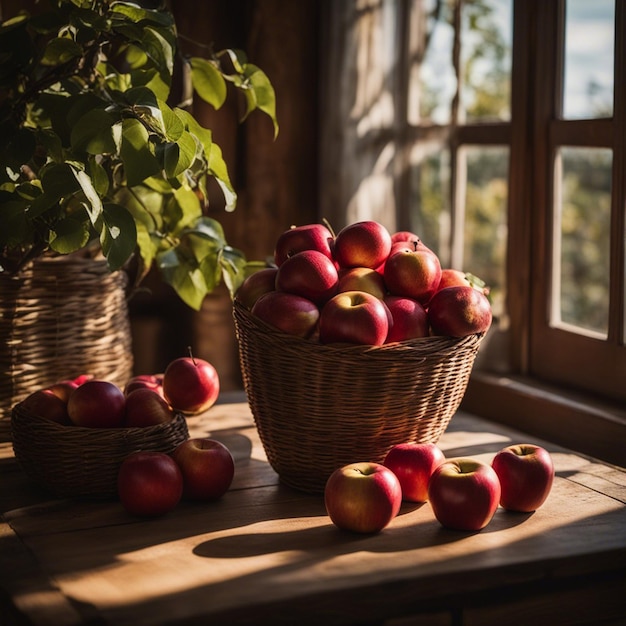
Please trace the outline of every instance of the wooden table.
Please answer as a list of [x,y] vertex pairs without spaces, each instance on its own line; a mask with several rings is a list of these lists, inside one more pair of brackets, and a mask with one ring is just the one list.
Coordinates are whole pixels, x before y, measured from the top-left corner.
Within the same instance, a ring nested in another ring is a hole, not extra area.
[[[191,435],[215,437],[228,445],[236,458],[236,475],[231,489],[219,502],[208,504],[183,503],[167,516],[149,521],[130,517],[117,502],[94,503],[52,499],[29,482],[14,460],[6,429],[0,445],[0,512],[0,624],[72,625],[271,624],[383,624],[390,626],[429,624],[548,624],[626,622],[626,472],[539,441],[552,452],[556,467],[556,480],[547,502],[535,514],[511,514],[499,509],[489,526],[480,533],[449,532],[438,525],[429,506],[404,504],[398,517],[380,534],[364,537],[337,530],[326,515],[322,497],[299,493],[283,486],[267,463],[245,402],[218,404],[204,415],[190,420]],[[535,439],[459,412],[440,442],[447,456],[466,454],[489,462],[497,450],[509,443]]]

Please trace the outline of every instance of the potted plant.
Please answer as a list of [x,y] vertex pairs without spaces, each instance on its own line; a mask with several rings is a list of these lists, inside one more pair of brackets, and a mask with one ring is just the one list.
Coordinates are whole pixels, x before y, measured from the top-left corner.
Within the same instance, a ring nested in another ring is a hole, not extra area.
[[[219,108],[225,101],[229,84],[243,96],[246,116],[256,108],[270,116],[277,134],[274,91],[266,75],[237,50],[214,51],[205,58],[185,56],[171,12],[144,8],[129,2],[105,0],[51,0],[49,10],[30,15],[24,13],[3,22],[0,28],[0,276],[0,281],[15,280],[37,261],[49,258],[100,257],[109,273],[119,273],[133,257],[139,281],[154,266],[188,306],[199,309],[206,294],[223,281],[233,293],[243,277],[246,261],[243,253],[227,244],[220,222],[205,215],[208,179],[213,178],[223,191],[227,211],[235,208],[236,196],[219,146],[213,140],[211,130],[203,127],[188,110],[192,94]],[[173,102],[173,79],[180,75],[184,102]]]

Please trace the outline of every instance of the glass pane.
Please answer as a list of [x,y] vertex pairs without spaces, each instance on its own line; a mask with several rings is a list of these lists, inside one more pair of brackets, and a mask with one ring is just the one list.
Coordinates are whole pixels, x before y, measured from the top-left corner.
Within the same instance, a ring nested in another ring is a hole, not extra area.
[[419,39],[414,44],[417,53],[411,61],[409,99],[408,104],[409,122],[414,125],[424,122],[443,125],[450,124],[451,103],[456,91],[457,83],[452,62],[452,52],[454,37],[451,3],[434,0],[424,0],[424,4],[414,3],[411,8],[419,14],[412,19],[419,25],[412,34]]
[[556,173],[557,207],[553,278],[552,325],[566,327],[570,330],[587,334],[598,334],[605,338],[608,330],[609,298],[611,185],[612,152],[607,149],[565,147],[560,150]]
[[410,217],[410,230],[419,235],[425,244],[436,252],[441,258],[442,263],[448,263],[450,256],[449,246],[450,231],[449,181],[450,177],[449,152],[436,143],[429,144],[423,143],[414,146],[411,152],[410,195],[410,205],[412,209]]
[[461,57],[463,84],[461,94],[461,100],[464,119],[469,122],[510,119],[510,92],[512,37],[512,13],[511,0],[480,0],[475,2],[468,2],[463,5],[461,37]]
[[615,0],[566,0],[563,116],[568,119],[611,117],[613,112]]
[[494,316],[501,317],[505,311],[504,304],[506,288],[506,266],[508,175],[509,151],[508,147],[492,146],[473,146],[463,148],[460,157],[460,164],[465,163],[465,216],[463,230],[463,256],[462,267],[458,268],[471,273],[482,279],[490,289],[489,296],[491,300]]

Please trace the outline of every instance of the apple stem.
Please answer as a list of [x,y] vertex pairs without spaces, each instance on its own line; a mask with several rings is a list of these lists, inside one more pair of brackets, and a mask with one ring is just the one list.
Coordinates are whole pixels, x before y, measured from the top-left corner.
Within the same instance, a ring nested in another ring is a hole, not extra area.
[[336,235],[330,223],[326,217],[322,218],[322,221],[326,227],[327,227],[331,234],[334,239],[336,236]]
[[189,355],[195,367],[196,363],[193,353],[192,348],[190,345],[187,347]]

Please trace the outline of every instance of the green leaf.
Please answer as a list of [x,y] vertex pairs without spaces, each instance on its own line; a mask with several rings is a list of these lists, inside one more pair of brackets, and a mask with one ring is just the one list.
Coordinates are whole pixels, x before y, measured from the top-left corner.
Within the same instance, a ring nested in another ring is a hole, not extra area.
[[89,160],[89,171],[95,190],[101,198],[106,196],[109,190],[110,183],[108,175],[103,166],[92,156]]
[[90,154],[111,154],[116,152],[117,148],[113,133],[114,118],[103,109],[96,109],[88,112],[84,115],[76,122],[71,131],[70,140],[72,148],[77,151],[84,151]]
[[208,103],[212,105],[215,109],[219,109],[223,104],[226,98],[227,92],[226,83],[221,73],[211,61],[193,56],[190,61],[191,67],[191,76],[193,87],[201,98]]
[[100,233],[100,240],[103,252],[106,256],[109,268],[113,271],[120,269],[134,252],[137,244],[137,234],[135,221],[130,213],[122,206],[111,203],[106,203],[103,208],[102,217],[102,225]]
[[120,150],[120,154],[123,161],[127,181],[129,186],[134,186],[139,184],[146,179],[156,174],[161,171],[161,167],[158,161],[150,149],[148,132],[141,122],[131,118],[123,120],[122,125],[122,138]]
[[157,256],[157,264],[165,281],[172,286],[181,299],[189,306],[195,310],[200,310],[204,299],[208,291],[204,276],[200,268],[181,258],[178,251],[173,248]]
[[164,80],[168,77],[171,77],[173,72],[173,60],[174,52],[172,47],[165,37],[159,31],[147,26],[144,30],[141,44],[143,49],[152,61]]
[[72,171],[82,190],[88,203],[86,207],[91,222],[95,225],[103,210],[102,202],[94,187],[93,183],[89,175],[83,170],[72,167]]
[[196,153],[196,143],[189,133],[185,132],[176,142],[169,142],[161,146],[162,149],[164,169],[168,177],[173,178],[177,177],[189,168],[195,157]]
[[[23,200],[7,200],[2,193],[2,199],[0,203],[0,247],[18,245],[28,238],[28,228],[26,214],[28,203]],[[10,198],[15,194],[6,194]]]
[[273,122],[274,130],[274,139],[277,137],[279,130],[276,114],[276,99],[274,89],[266,74],[259,68],[252,64],[245,65],[245,75],[247,79],[247,88],[244,92],[246,96],[247,110],[244,119],[255,109],[257,108],[267,114]]
[[86,223],[70,217],[58,221],[54,226],[50,234],[50,248],[61,254],[68,254],[84,247],[89,240],[89,229]]
[[137,5],[133,3],[122,2],[118,1],[113,3],[111,7],[111,13],[128,18],[128,22],[135,23],[143,21],[167,27],[173,26],[173,20],[171,15],[167,12],[141,8]]
[[45,66],[57,66],[68,62],[75,58],[79,58],[83,53],[82,47],[71,39],[64,37],[51,39],[47,44],[40,62]]
[[212,143],[210,148],[209,165],[208,164],[209,173],[213,176],[220,187],[224,196],[226,204],[224,209],[230,212],[236,208],[237,196],[229,176],[227,166],[223,158],[221,149],[217,144]]
[[243,252],[237,249],[227,246],[223,251],[220,261],[223,279],[232,297],[234,297],[234,295],[246,277],[246,271],[249,265]]
[[69,164],[65,163],[52,163],[47,165],[40,171],[40,175],[45,196],[53,203],[62,198],[71,196],[80,189],[80,184],[78,180]]

